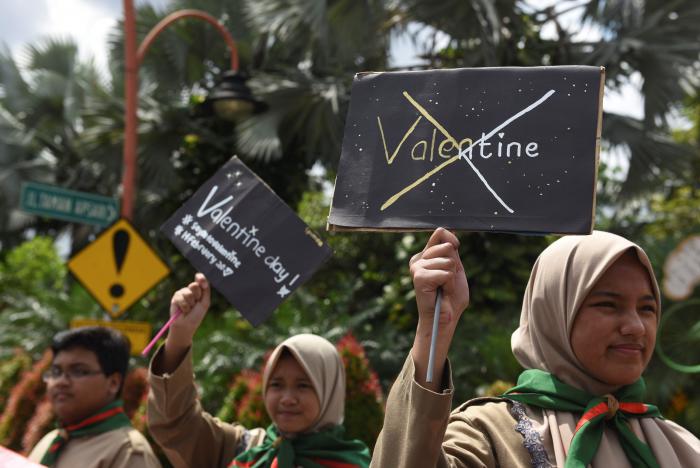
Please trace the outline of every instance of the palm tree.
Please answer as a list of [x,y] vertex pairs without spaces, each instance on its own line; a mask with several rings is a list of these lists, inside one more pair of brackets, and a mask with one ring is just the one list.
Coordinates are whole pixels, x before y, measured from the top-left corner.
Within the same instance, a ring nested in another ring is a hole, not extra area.
[[86,103],[96,94],[109,95],[93,63],[78,63],[77,45],[70,41],[49,39],[27,49],[27,67],[22,71],[6,48],[0,51],[0,168],[1,185],[0,198],[0,239],[3,249],[13,246],[22,238],[21,233],[31,227],[42,233],[57,234],[65,224],[33,218],[21,213],[18,208],[21,182],[35,180],[72,188],[106,194],[111,194],[110,173],[97,169],[108,163],[103,152],[92,152],[82,143],[81,134],[85,128],[85,121],[81,112]]
[[254,83],[263,97],[270,105],[269,111],[246,121],[237,128],[239,148],[251,157],[269,161],[290,158],[304,160],[307,169],[319,162],[328,169],[334,169],[339,156],[344,117],[347,110],[351,81],[354,73],[361,70],[386,68],[390,29],[385,25],[388,12],[383,1],[304,1],[250,0],[245,3],[246,17],[256,34],[257,51],[255,66],[258,70]]
[[[607,33],[598,41],[591,44],[593,48],[588,58],[589,63],[601,63],[606,65],[609,85],[616,86],[638,75],[642,83],[641,92],[644,98],[644,113],[641,119],[610,115],[607,127],[610,144],[614,146],[625,145],[630,151],[630,166],[627,178],[622,187],[622,193],[637,194],[651,187],[659,187],[664,178],[671,176],[679,177],[687,170],[694,154],[690,146],[677,143],[670,138],[668,117],[672,111],[678,109],[689,90],[700,85],[697,75],[697,67],[700,56],[700,30],[696,27],[700,16],[700,3],[689,1],[666,2],[657,0],[647,0],[640,9],[635,1],[620,0],[613,2],[590,1],[586,7],[584,19],[597,23]],[[579,46],[580,54],[585,53],[587,45]]]
[[[660,188],[669,177],[682,177],[693,155],[691,147],[672,141],[667,118],[678,108],[688,91],[699,85],[697,69],[700,52],[700,30],[697,26],[700,15],[700,3],[687,0],[668,2],[659,0],[563,1],[539,10],[511,0],[494,2],[477,0],[467,2],[453,1],[441,2],[440,6],[425,0],[406,0],[399,3],[403,23],[416,22],[449,37],[449,45],[427,50],[426,57],[433,66],[478,66],[587,64],[606,67],[606,88],[614,92],[637,77],[642,84],[640,91],[644,99],[644,116],[640,119],[614,113],[605,113],[603,137],[609,149],[624,149],[628,155],[629,169],[623,183],[616,188],[617,195],[630,199]],[[542,32],[545,26],[554,30],[554,38],[543,37]],[[589,35],[599,36],[591,40],[581,36],[585,28]]]

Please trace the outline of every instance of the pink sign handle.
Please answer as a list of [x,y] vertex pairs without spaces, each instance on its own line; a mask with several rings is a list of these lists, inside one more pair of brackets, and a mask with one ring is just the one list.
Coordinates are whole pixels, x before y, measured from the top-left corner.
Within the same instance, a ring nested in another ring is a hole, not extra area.
[[169,328],[172,324],[183,312],[178,308],[175,313],[168,321],[158,332],[155,336],[144,349],[141,354],[143,356],[147,356],[153,347],[156,343]]

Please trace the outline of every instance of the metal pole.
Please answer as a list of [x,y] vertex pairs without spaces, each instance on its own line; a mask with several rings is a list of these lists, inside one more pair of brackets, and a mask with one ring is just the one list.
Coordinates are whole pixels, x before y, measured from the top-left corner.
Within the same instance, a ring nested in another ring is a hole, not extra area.
[[135,189],[138,136],[137,132],[138,120],[137,112],[138,100],[138,69],[147,50],[158,35],[172,23],[183,18],[197,18],[212,24],[223,37],[231,54],[231,70],[238,71],[238,57],[237,48],[232,36],[217,19],[203,11],[188,9],[176,11],[167,16],[156,25],[147,35],[137,50],[136,26],[133,0],[124,0],[125,64],[125,103],[122,190],[121,216],[129,220],[133,219],[133,207],[135,195]]
[[137,113],[138,71],[136,37],[136,30],[133,0],[124,0],[125,61],[125,120],[123,156],[122,199],[121,211],[122,217],[132,220],[133,210],[134,184],[136,173],[137,129],[138,122]]
[[208,13],[199,10],[189,9],[184,9],[171,13],[154,26],[143,40],[137,51],[137,63],[140,65],[147,50],[158,35],[171,24],[180,19],[185,18],[195,18],[203,20],[214,26],[217,31],[221,34],[231,54],[231,69],[237,72],[239,66],[237,48],[233,37],[219,21]]

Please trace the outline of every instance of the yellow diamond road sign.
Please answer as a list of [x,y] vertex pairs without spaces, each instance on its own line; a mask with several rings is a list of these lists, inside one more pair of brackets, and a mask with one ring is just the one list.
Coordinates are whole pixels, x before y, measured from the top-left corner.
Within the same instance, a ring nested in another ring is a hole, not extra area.
[[121,219],[101,233],[97,239],[72,257],[68,263],[68,267],[73,274],[111,316],[115,318],[121,315],[149,290],[170,273],[168,268],[126,219]]

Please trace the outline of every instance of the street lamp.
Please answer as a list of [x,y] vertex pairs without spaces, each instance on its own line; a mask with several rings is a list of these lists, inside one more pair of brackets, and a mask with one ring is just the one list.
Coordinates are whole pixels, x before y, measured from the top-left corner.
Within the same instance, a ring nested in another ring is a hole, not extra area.
[[207,106],[211,106],[215,114],[220,118],[231,121],[237,121],[243,116],[261,111],[265,108],[265,104],[255,99],[250,90],[245,84],[246,78],[235,70],[230,70],[223,73],[216,85],[208,95],[204,103]]
[[238,55],[235,43],[231,35],[217,19],[203,11],[188,9],[176,11],[163,18],[146,36],[141,44],[137,47],[135,14],[132,0],[124,0],[125,62],[125,120],[123,158],[122,197],[121,216],[131,220],[133,215],[133,204],[135,188],[138,136],[137,132],[138,122],[137,110],[138,92],[138,71],[146,52],[157,36],[171,24],[182,18],[195,18],[203,20],[213,25],[222,36],[231,54],[231,70],[224,73],[221,79],[208,98],[216,113],[229,120],[237,120],[240,116],[262,109],[262,104],[254,98],[250,90],[245,84],[245,78],[238,73]]

